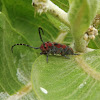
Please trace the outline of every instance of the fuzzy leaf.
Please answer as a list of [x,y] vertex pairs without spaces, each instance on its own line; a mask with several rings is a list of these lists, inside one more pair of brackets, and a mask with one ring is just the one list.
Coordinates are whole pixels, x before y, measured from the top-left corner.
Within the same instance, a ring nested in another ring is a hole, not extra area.
[[99,7],[100,3],[100,0],[98,0],[98,7],[97,14],[100,14],[100,5]]
[[91,23],[92,23],[93,19],[96,15],[97,10],[98,6],[98,0],[74,0],[70,6],[69,12],[68,14],[68,18],[71,25],[71,31],[73,35],[75,42],[75,47],[76,51],[83,52],[87,51],[86,50],[86,45],[84,40],[83,39],[84,34],[87,30]]
[[96,15],[97,7],[98,6],[97,3],[98,0],[90,0],[92,1],[88,0],[83,0],[85,1],[80,0],[76,0],[72,2],[69,12],[69,16],[68,17],[71,25],[72,31],[76,32],[74,33],[79,32],[76,34],[84,34],[84,33],[88,28],[91,23],[91,22],[95,16]]
[[49,56],[49,61],[47,64],[46,60],[46,56],[42,56],[40,57],[34,62],[32,72],[32,82],[33,88],[38,98],[38,99],[43,100],[99,100],[100,96],[99,93],[100,95],[100,50],[96,50],[98,51],[91,52],[82,56],[78,56],[74,57],[75,56],[70,56],[70,59],[65,59],[64,57],[56,56]]

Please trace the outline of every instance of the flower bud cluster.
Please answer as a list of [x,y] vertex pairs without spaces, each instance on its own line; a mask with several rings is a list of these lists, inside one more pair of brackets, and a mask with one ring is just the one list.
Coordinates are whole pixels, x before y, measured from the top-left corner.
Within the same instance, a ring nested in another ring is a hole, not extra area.
[[87,31],[86,31],[84,36],[84,40],[89,41],[91,39],[93,39],[94,40],[96,35],[98,35],[98,30],[92,26],[90,26]]
[[41,13],[46,12],[47,12],[48,8],[49,8],[48,3],[49,0],[32,0],[32,4],[35,8],[37,12],[41,14]]

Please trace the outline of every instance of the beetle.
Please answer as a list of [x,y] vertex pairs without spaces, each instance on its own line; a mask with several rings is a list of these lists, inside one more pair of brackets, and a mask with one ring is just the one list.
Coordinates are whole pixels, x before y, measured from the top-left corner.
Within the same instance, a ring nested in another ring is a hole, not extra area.
[[27,44],[18,43],[20,44],[14,44],[11,48],[12,54],[13,52],[13,48],[17,45],[22,45],[32,48],[36,49],[40,49],[41,50],[41,54],[40,52],[41,56],[43,54],[47,56],[47,61],[48,63],[48,58],[49,54],[55,55],[56,54],[60,54],[60,55],[65,57],[65,58],[69,59],[69,57],[65,55],[77,55],[79,54],[75,54],[72,48],[66,45],[64,45],[59,43],[53,42],[51,42],[47,41],[49,42],[44,42],[42,38],[41,33],[41,31],[43,35],[44,33],[44,32],[42,28],[40,27],[39,26],[38,30],[41,42],[42,42],[42,45],[39,47],[33,47]]

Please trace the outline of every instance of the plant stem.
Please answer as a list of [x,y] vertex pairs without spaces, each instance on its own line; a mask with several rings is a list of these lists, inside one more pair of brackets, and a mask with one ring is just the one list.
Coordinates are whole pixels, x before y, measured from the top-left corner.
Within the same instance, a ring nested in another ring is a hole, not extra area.
[[32,3],[32,4],[36,9],[38,13],[39,11],[40,15],[42,12],[46,12],[49,11],[49,13],[50,13],[62,22],[70,28],[70,24],[68,20],[68,13],[67,13],[60,8],[52,2],[49,0],[33,0]]
[[48,5],[49,3],[49,9],[48,9],[51,14],[53,15],[62,22],[69,27],[70,27],[70,24],[68,20],[68,13],[67,13],[63,10],[57,6],[49,0]]
[[79,52],[86,52],[86,43],[84,42],[86,42],[83,38],[83,36],[81,37],[74,38],[75,44],[74,46],[76,51]]

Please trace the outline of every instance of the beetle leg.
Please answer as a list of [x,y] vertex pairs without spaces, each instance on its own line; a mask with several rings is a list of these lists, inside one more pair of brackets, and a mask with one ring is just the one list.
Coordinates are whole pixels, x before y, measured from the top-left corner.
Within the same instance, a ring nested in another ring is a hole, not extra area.
[[47,60],[46,58],[48,64],[48,57],[51,52],[51,51],[50,49],[49,52],[47,52],[46,56],[47,54]]
[[40,56],[41,55],[44,53],[40,52]]
[[49,53],[47,53],[47,60],[46,58],[47,62],[48,64],[48,59]]
[[70,59],[68,56],[64,55],[64,56],[66,59]]

